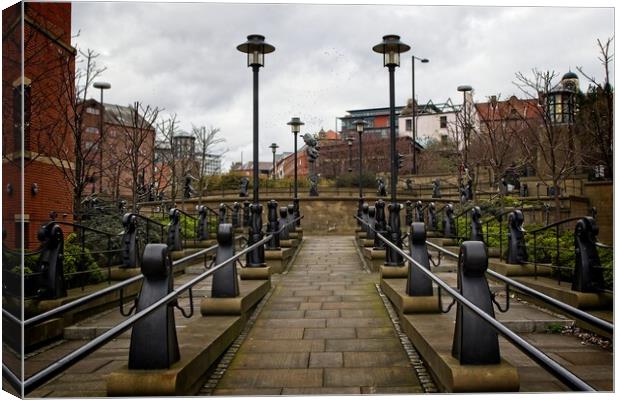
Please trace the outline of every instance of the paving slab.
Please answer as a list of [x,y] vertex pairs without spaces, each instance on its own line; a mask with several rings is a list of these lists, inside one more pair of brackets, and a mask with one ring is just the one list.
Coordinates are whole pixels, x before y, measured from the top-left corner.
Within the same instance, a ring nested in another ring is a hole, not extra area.
[[388,393],[419,393],[423,391],[414,369],[399,339],[375,285],[379,275],[366,273],[352,237],[306,237],[299,252],[290,269],[279,277],[272,294],[212,394],[217,395],[306,395]]

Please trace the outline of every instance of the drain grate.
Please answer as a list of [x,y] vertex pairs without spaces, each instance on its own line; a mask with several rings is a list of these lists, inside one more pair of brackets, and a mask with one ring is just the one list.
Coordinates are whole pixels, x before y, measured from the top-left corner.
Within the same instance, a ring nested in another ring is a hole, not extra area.
[[410,340],[402,330],[400,324],[398,316],[389,300],[380,288],[379,284],[375,284],[378,293],[381,298],[388,313],[390,319],[404,349],[407,354],[425,393],[437,393],[438,391],[436,386],[431,376],[428,372],[418,352],[412,344]]

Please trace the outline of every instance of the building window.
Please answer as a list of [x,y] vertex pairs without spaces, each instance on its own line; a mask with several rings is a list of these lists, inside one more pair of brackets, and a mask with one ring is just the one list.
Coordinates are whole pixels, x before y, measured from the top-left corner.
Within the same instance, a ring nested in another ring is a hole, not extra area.
[[405,127],[406,131],[412,131],[412,120],[410,119],[406,119],[406,125]]
[[447,128],[447,116],[440,116],[440,128]]
[[88,133],[94,134],[98,134],[99,133],[99,129],[95,127],[87,127],[85,131]]
[[448,142],[448,135],[441,135],[441,144],[446,145]]
[[89,114],[98,115],[100,114],[100,110],[97,108],[91,107],[87,107],[86,112]]

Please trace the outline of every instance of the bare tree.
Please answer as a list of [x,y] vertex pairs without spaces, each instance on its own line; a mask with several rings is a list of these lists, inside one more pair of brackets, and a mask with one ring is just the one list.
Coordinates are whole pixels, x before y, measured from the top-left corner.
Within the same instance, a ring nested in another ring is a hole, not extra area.
[[598,58],[604,70],[603,82],[598,82],[592,75],[585,73],[582,67],[577,67],[578,72],[589,82],[589,86],[580,103],[580,110],[577,116],[577,127],[585,142],[582,147],[591,150],[584,153],[585,161],[591,165],[603,165],[605,170],[604,177],[613,178],[613,134],[614,130],[613,121],[614,112],[613,108],[614,90],[609,80],[610,68],[614,55],[611,51],[613,36],[603,44],[600,39],[596,39],[600,54]]
[[155,138],[155,132],[154,125],[159,113],[158,107],[145,106],[137,100],[134,104],[125,108],[116,106],[116,112],[111,113],[119,131],[118,143],[109,143],[113,146],[125,149],[120,155],[126,160],[125,164],[129,174],[123,179],[121,174],[121,183],[132,190],[132,208],[135,213],[137,204],[140,199],[138,195],[147,193],[147,182],[152,180],[151,175],[147,178],[146,173],[147,169],[151,173],[154,156]]
[[211,125],[208,129],[204,126],[196,127],[192,125],[192,135],[196,137],[196,146],[199,158],[198,184],[199,204],[201,203],[204,189],[208,187],[208,175],[206,174],[207,160],[209,156],[215,152],[214,147],[219,144],[225,142],[225,139],[217,137],[220,132],[220,128],[215,128]]
[[92,181],[97,165],[96,161],[99,149],[105,139],[104,131],[97,135],[90,135],[86,134],[83,122],[86,111],[84,104],[88,98],[88,90],[99,75],[104,72],[107,68],[98,66],[96,60],[99,54],[89,49],[85,51],[79,50],[76,59],[75,76],[71,60],[63,54],[58,54],[65,62],[60,61],[62,78],[56,81],[55,96],[51,100],[50,105],[56,112],[58,119],[55,129],[49,131],[45,140],[44,145],[52,163],[61,170],[67,182],[73,190],[73,210],[79,222],[81,211],[81,201],[88,183]]
[[158,170],[155,174],[155,182],[159,192],[162,193],[169,189],[172,202],[176,201],[178,181],[177,172],[177,159],[173,150],[174,144],[174,138],[180,131],[179,127],[180,123],[176,114],[171,114],[166,117],[160,119],[156,125],[157,133],[161,139],[159,143],[162,147],[159,152],[160,159],[158,161]]
[[528,131],[519,136],[522,148],[526,157],[536,168],[536,172],[539,178],[544,183],[550,179],[553,188],[556,220],[560,218],[560,182],[578,169],[571,125],[556,123],[546,105],[546,99],[552,88],[552,82],[556,76],[555,72],[532,69],[531,74],[527,75],[520,72],[516,73],[516,79],[513,83],[529,98],[538,100],[538,106],[531,110],[536,113],[537,119],[522,119]]

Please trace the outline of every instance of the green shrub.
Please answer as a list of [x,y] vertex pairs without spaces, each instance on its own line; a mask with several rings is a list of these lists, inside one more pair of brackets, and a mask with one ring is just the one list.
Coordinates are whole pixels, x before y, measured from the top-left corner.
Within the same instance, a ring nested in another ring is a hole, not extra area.
[[[101,282],[104,278],[102,273],[89,248],[84,248],[83,252],[76,233],[71,233],[65,238],[64,247],[64,272],[66,281],[69,287],[78,284],[89,284]],[[79,271],[88,271],[88,273],[74,274]]]

